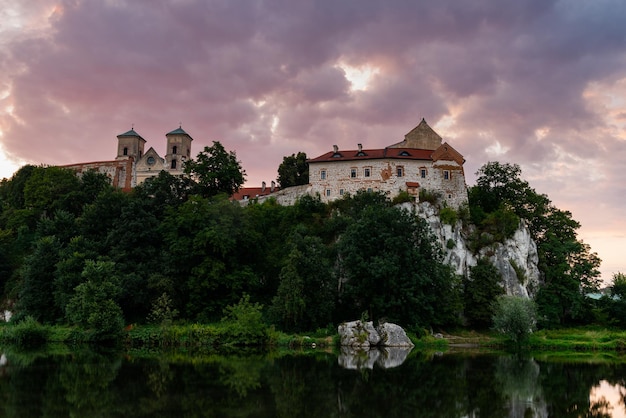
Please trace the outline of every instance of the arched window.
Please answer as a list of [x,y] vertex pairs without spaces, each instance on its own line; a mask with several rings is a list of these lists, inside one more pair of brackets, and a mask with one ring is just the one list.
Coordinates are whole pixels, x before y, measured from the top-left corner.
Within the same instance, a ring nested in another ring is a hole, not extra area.
[[123,149],[123,155],[126,156],[128,155],[128,149],[129,148],[125,147]]
[[177,146],[173,146],[172,152],[173,154],[177,154]]
[[177,159],[176,161],[175,159],[171,161],[171,169],[176,169],[177,167]]

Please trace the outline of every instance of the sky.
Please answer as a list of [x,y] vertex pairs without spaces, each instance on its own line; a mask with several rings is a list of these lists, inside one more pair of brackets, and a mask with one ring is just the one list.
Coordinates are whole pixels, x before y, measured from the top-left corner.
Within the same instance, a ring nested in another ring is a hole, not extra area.
[[626,272],[626,14],[624,0],[519,0],[513,1],[459,0],[0,0],[0,178],[9,176],[23,164],[64,164],[115,159],[117,136],[132,127],[163,156],[166,133],[180,126],[194,138],[192,156],[217,140],[236,154],[247,174],[248,187],[275,180],[283,157],[302,151],[312,158],[331,150],[334,144],[346,149],[383,147],[398,142],[423,119],[466,158],[465,171],[468,185],[474,185],[477,170],[490,160],[520,165],[523,179],[582,224],[578,234],[603,261],[601,269],[605,282],[616,272]]

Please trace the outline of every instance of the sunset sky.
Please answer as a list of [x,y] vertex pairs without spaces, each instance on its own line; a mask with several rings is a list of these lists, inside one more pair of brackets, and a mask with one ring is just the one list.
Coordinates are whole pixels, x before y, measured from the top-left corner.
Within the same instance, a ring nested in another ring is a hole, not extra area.
[[22,164],[63,164],[114,159],[117,135],[133,127],[163,156],[166,133],[181,126],[194,138],[192,155],[216,139],[238,155],[251,186],[275,179],[282,157],[303,150],[311,158],[331,150],[334,143],[341,148],[380,148],[399,141],[423,118],[466,158],[467,184],[474,184],[476,170],[490,160],[520,164],[524,179],[581,223],[580,236],[602,259],[603,278],[608,281],[614,272],[626,272],[626,4],[625,0],[529,0],[507,1],[479,0],[309,0],[0,0],[0,178],[9,177]]

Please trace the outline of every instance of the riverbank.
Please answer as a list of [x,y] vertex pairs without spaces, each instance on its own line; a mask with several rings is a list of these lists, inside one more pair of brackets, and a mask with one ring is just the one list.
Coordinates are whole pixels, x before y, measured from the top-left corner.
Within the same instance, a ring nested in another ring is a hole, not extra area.
[[[611,351],[626,352],[626,331],[622,330],[593,327],[580,327],[582,328],[546,329],[537,331],[530,335],[529,339],[522,345],[522,349],[536,351]],[[505,348],[510,345],[505,336],[494,332],[479,332],[467,330],[460,330],[449,333],[442,334],[449,347],[464,348],[480,347],[487,348]]]
[[[295,348],[308,347],[330,348],[339,346],[339,337],[333,328],[320,329],[305,335],[289,334],[267,327],[243,330],[238,327],[222,323],[214,324],[154,325],[132,325],[127,327],[113,340],[101,341],[91,332],[74,327],[41,325],[33,321],[25,321],[17,325],[5,324],[0,325],[0,342],[24,346],[36,346],[49,342],[56,342],[69,344],[98,343],[116,344],[131,348],[141,347],[154,348],[195,347],[211,348],[246,347],[244,346]],[[626,331],[592,327],[550,330],[541,330],[533,333],[523,345],[521,349],[533,351],[583,351],[626,352]],[[419,338],[409,333],[416,349],[435,349],[441,351],[452,349],[483,348],[488,349],[506,349],[511,345],[503,335],[492,332],[480,332],[461,329],[435,336],[430,335]]]

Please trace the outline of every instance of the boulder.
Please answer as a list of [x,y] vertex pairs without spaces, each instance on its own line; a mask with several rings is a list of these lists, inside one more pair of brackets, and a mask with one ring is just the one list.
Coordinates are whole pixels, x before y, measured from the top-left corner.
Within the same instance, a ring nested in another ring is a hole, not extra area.
[[344,346],[367,348],[378,345],[381,339],[378,333],[374,327],[371,321],[363,323],[359,320],[340,324],[338,328],[338,333],[340,336],[341,345]]
[[389,323],[383,323],[378,326],[376,330],[380,337],[380,341],[379,345],[387,347],[413,347],[414,345],[408,337],[405,332],[403,328],[395,324]]

